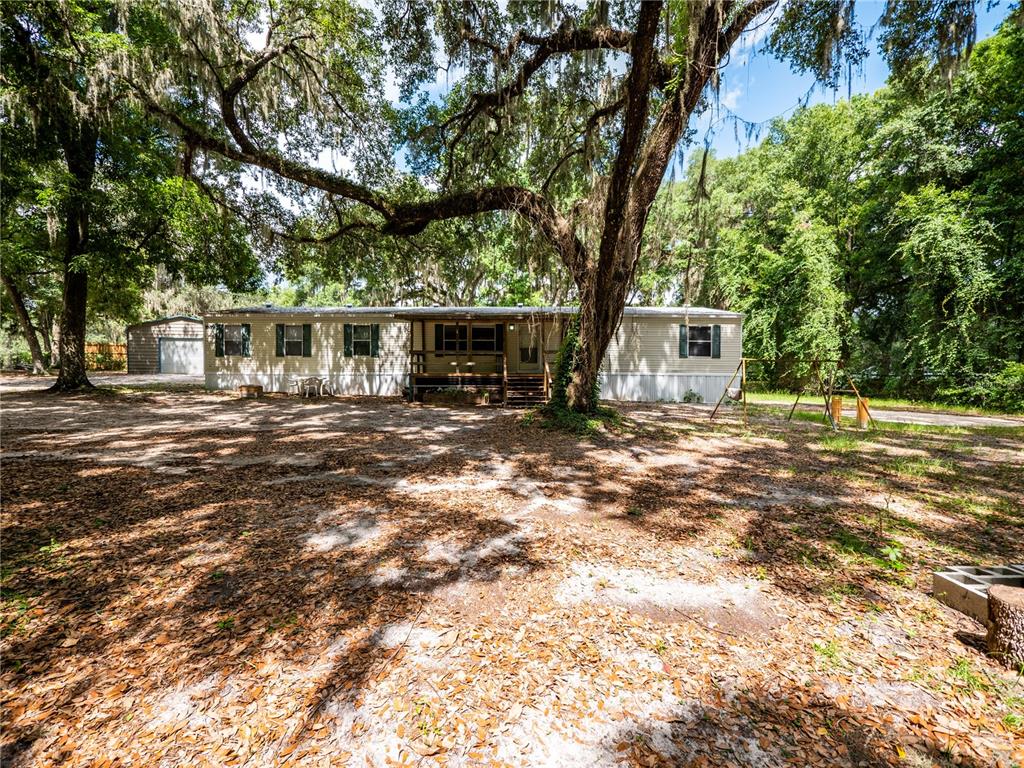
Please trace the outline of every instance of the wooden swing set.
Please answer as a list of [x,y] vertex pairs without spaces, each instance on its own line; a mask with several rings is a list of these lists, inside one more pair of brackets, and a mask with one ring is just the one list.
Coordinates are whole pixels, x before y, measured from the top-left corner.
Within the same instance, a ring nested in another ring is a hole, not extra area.
[[[814,358],[792,360],[792,364],[811,363],[811,380],[796,392],[796,398],[788,413],[787,421],[791,421],[802,396],[806,394],[821,397],[824,405],[823,420],[827,420],[832,430],[838,432],[841,412],[841,394],[853,394],[857,399],[858,421],[862,413],[867,424],[873,427],[873,419],[868,408],[868,400],[862,397],[843,361]],[[743,357],[718,400],[709,418],[714,419],[726,397],[742,401],[744,425],[748,425],[747,394],[747,362],[764,363],[777,363],[779,359]],[[848,388],[842,389],[837,387],[845,378]],[[733,386],[739,376],[739,388]]]

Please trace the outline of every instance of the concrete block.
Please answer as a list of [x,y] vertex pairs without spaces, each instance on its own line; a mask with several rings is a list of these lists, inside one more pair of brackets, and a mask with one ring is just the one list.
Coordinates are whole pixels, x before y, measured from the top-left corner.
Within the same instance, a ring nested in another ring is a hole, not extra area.
[[933,597],[956,610],[974,618],[983,624],[988,620],[988,591],[991,586],[997,584],[1024,588],[1024,563],[999,566],[950,566],[944,570],[933,573]]

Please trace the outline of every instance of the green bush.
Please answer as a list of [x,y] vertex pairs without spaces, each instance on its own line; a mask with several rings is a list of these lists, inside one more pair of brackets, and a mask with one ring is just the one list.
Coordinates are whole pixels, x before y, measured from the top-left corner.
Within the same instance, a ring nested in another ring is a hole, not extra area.
[[95,352],[87,355],[87,364],[89,369],[100,371],[120,371],[126,369],[126,362],[123,357],[103,352]]
[[[555,359],[555,373],[553,379],[549,406],[555,409],[568,409],[568,387],[571,381],[579,346],[579,315],[575,315],[570,320],[565,330],[563,340]],[[597,404],[599,398],[600,390],[600,383],[595,380],[592,401]]]
[[937,394],[941,399],[955,404],[972,405],[1005,412],[1024,412],[1024,363],[1006,362],[1003,368],[976,378],[969,384],[941,388]]
[[11,369],[19,366],[31,369],[32,362],[31,355],[24,337],[18,333],[12,333],[5,329],[0,327],[0,368]]

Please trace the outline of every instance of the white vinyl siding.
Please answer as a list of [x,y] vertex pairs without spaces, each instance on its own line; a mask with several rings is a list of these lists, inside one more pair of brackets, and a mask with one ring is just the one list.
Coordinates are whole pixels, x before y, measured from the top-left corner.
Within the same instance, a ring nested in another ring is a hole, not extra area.
[[[425,371],[429,373],[501,373],[503,353],[472,350],[435,354],[435,321],[395,319],[386,315],[291,313],[254,314],[208,316],[205,329],[205,370],[208,389],[231,389],[246,383],[261,384],[269,391],[287,391],[290,380],[304,376],[326,376],[340,394],[400,395],[409,378],[410,331],[414,339],[413,349],[424,350]],[[687,389],[706,390],[705,398],[716,397],[740,361],[742,343],[741,318],[740,317],[626,316],[611,343],[602,368],[605,397],[625,399],[680,399]],[[505,326],[504,347],[510,373],[543,371],[545,360],[552,371],[561,338],[561,320],[519,320]],[[679,357],[679,324],[715,326],[721,327],[721,357]],[[214,323],[251,326],[251,357],[214,356]],[[311,326],[312,356],[275,355],[276,324],[300,327],[304,322]],[[379,356],[344,355],[344,324],[353,325],[353,345],[358,337],[354,329],[379,324]],[[520,362],[522,350],[534,345],[538,347],[538,363]],[[479,321],[472,324],[494,327],[496,321]],[[467,340],[485,336],[467,332]],[[543,327],[543,355],[539,344]]]
[[[360,394],[399,395],[409,370],[409,322],[381,316],[354,316],[274,313],[231,316],[227,315],[208,316],[205,330],[205,370],[207,387],[211,389],[232,389],[242,384],[260,384],[268,391],[288,391],[291,380],[306,376],[329,377],[338,392]],[[225,325],[247,323],[251,325],[251,357],[215,357],[215,326],[218,322]],[[344,323],[368,326],[372,323],[380,323],[379,357],[344,355]],[[276,355],[276,325],[281,323],[301,327],[303,323],[311,325],[311,353],[309,357]]]
[[[715,318],[704,316],[688,319],[681,315],[675,317],[625,316],[607,351],[602,371],[609,374],[630,373],[644,375],[683,374],[733,374],[742,357],[742,332],[741,319],[730,317]],[[681,324],[690,326],[691,332],[695,326],[719,325],[721,329],[721,355],[718,359],[707,356],[679,357],[679,328]]]

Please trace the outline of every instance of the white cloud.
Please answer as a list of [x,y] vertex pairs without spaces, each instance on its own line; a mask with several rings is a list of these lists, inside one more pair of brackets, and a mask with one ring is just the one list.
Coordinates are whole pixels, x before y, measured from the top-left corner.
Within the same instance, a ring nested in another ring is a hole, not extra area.
[[734,110],[738,103],[739,99],[742,94],[742,89],[738,86],[727,90],[725,94],[720,97],[720,105],[724,108],[730,110]]

